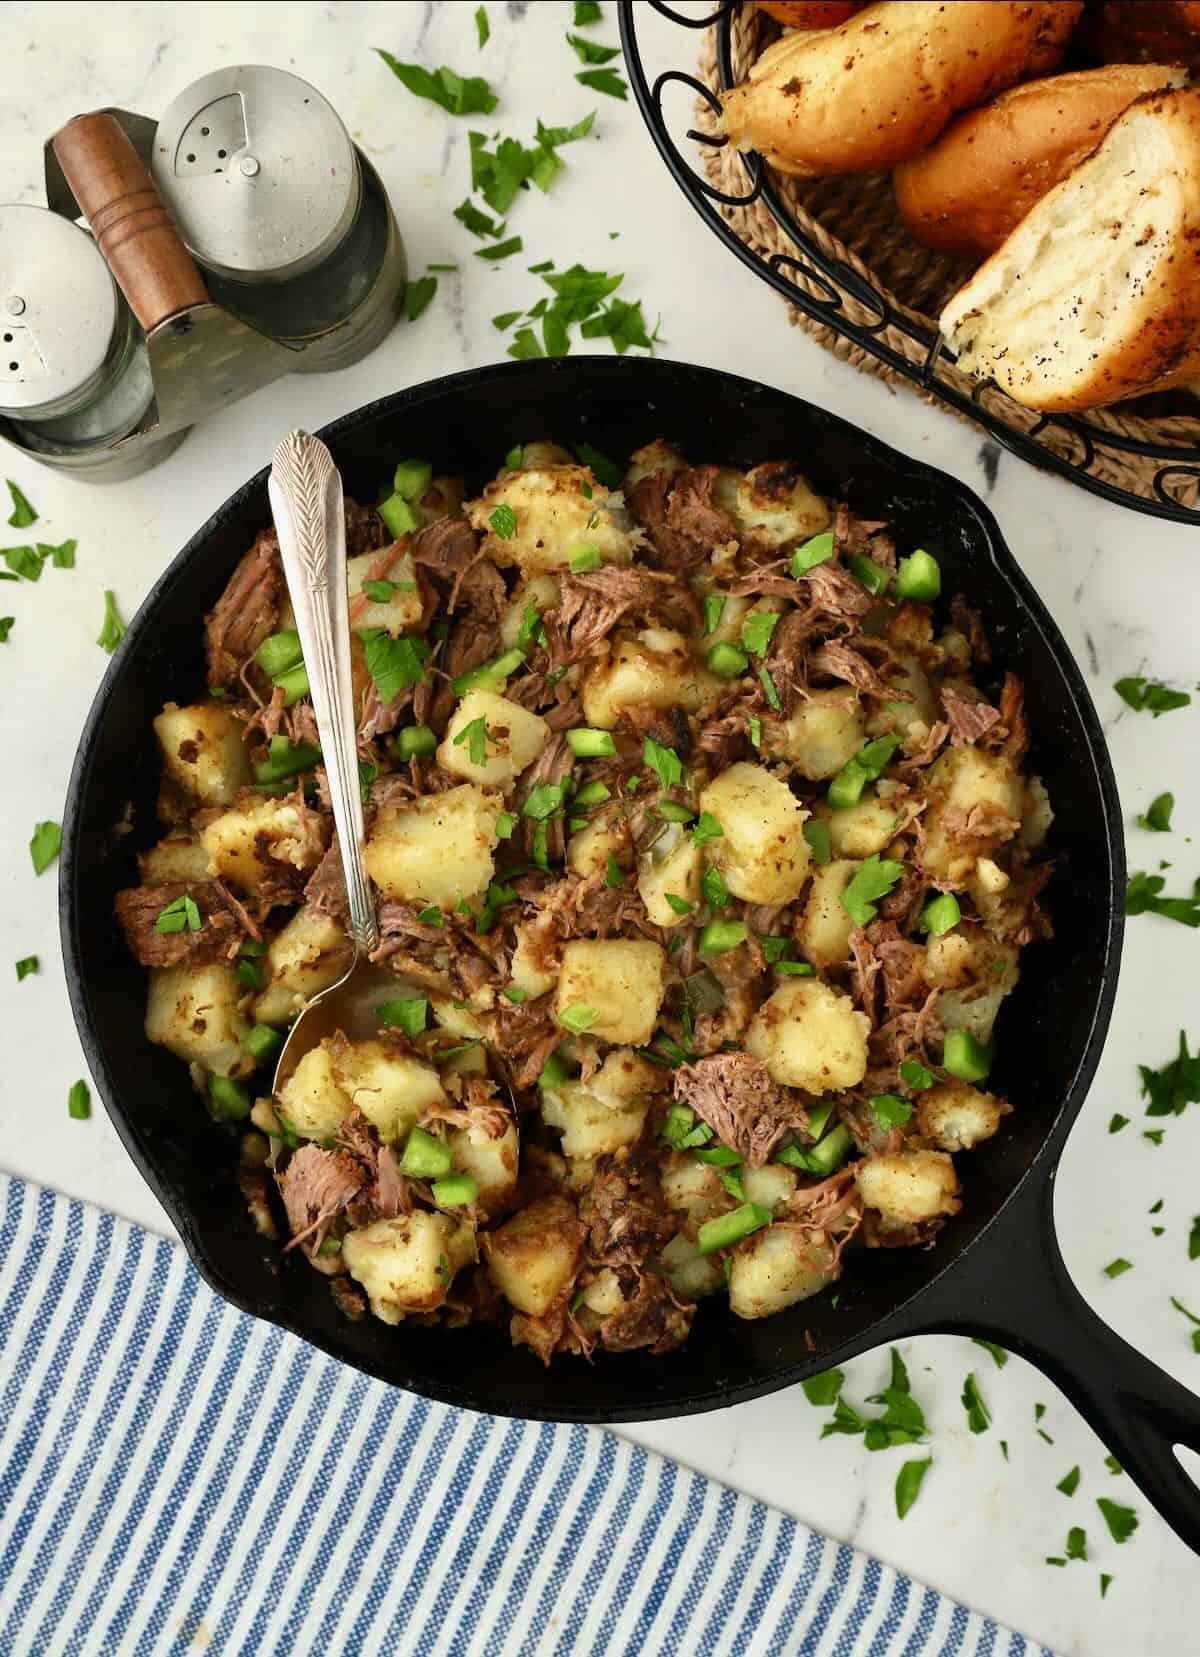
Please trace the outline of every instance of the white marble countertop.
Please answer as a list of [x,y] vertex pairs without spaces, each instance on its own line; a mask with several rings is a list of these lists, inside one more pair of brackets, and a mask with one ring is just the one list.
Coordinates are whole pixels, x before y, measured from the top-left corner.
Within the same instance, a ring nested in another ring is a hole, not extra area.
[[[94,643],[108,586],[131,615],[159,571],[209,513],[265,461],[285,428],[318,425],[387,391],[496,359],[501,349],[491,315],[533,300],[527,263],[568,256],[626,274],[626,291],[663,320],[663,354],[753,376],[822,403],[985,492],[1010,542],[1080,659],[1108,730],[1126,810],[1133,869],[1171,859],[1173,887],[1187,890],[1200,865],[1191,840],[1200,820],[1200,705],[1158,720],[1126,710],[1110,688],[1118,676],[1141,672],[1195,689],[1200,550],[1195,532],[1132,515],[985,448],[977,431],[838,363],[788,324],[783,306],[706,231],[657,160],[634,107],[579,88],[564,37],[570,6],[489,3],[493,40],[479,53],[469,4],[128,5],[42,4],[8,8],[0,73],[0,197],[39,200],[42,138],[75,112],[111,103],[156,114],[194,76],[227,62],[273,62],[311,79],[332,99],[388,184],[413,263],[458,262],[420,322],[399,328],[372,357],[342,374],[285,379],[193,434],[167,463],[139,479],[105,489],[80,485],[5,454],[1,472],[16,477],[39,509],[41,539],[79,538],[77,570],[0,588],[0,610],[18,619],[0,654],[0,743],[7,779],[0,828],[0,963],[36,952],[43,970],[17,986],[11,965],[0,965],[0,1026],[8,1037],[0,1122],[0,1161],[13,1172],[101,1203],[158,1231],[167,1224],[99,1108],[88,1125],[68,1122],[65,1092],[83,1069],[59,962],[54,875],[33,879],[26,847],[35,821],[58,818],[78,732],[107,660]],[[1200,1615],[1200,1567],[1126,1480],[1106,1473],[1103,1448],[1062,1395],[1018,1359],[999,1372],[980,1349],[946,1337],[912,1341],[904,1352],[932,1423],[933,1470],[907,1519],[897,1522],[891,1497],[898,1452],[868,1456],[857,1439],[817,1440],[821,1418],[796,1391],[704,1418],[630,1429],[627,1433],[849,1540],[1073,1657],[1174,1657],[1193,1648]],[[1200,1309],[1200,1261],[1189,1263],[1186,1240],[1199,1195],[1200,1109],[1170,1121],[1160,1149],[1143,1139],[1136,1064],[1170,1059],[1181,1027],[1200,1038],[1195,986],[1200,938],[1182,927],[1147,916],[1131,922],[1113,1029],[1099,1074],[1062,1162],[1056,1211],[1065,1254],[1080,1291],[1119,1332],[1188,1385],[1200,1380],[1200,1364],[1170,1294]],[[510,228],[524,236],[525,255],[494,268],[474,258],[475,242],[450,215],[468,191],[467,128],[478,123],[530,138],[536,117],[564,124],[597,107],[597,142],[572,146],[550,196],[532,193],[514,206]],[[369,48],[489,77],[502,102],[488,122],[460,121],[408,95]],[[1141,1526],[1125,1546],[1114,1546],[1092,1502],[1098,1493],[1133,1503]],[[959,1396],[966,1370],[977,1372],[995,1421],[980,1437],[967,1432]],[[1151,838],[1132,818],[1164,788],[1174,789],[1176,832]],[[1071,1523],[1086,1525],[1091,1562],[1050,1569]],[[887,1355],[875,1352],[853,1364],[847,1391],[859,1399],[883,1377]],[[1071,1501],[1053,1486],[1076,1463],[1084,1479]],[[1033,1403],[1044,1400],[1051,1448],[1034,1434]],[[1136,1268],[1111,1282],[1101,1267],[1121,1254]],[[1149,1207],[1162,1197],[1163,1236],[1152,1237]],[[1114,1110],[1134,1119],[1119,1136],[1105,1131]],[[613,6],[595,37],[616,41]],[[1116,1578],[1102,1604],[1099,1571]]]

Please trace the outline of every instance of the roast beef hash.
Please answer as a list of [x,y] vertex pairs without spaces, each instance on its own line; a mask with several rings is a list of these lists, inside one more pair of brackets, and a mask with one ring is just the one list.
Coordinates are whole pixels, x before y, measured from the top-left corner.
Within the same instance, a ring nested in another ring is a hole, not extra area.
[[394,493],[374,510],[348,503],[347,525],[361,780],[381,938],[375,957],[396,976],[372,1040],[333,1036],[307,1054],[274,1098],[270,1080],[284,1032],[307,1000],[349,966],[345,895],[307,679],[273,532],[261,532],[207,619],[207,693],[159,714],[161,838],[140,856],[141,884],[117,897],[117,919],[150,980],[145,1033],[187,1062],[212,1115],[243,1130],[240,1183],[255,1225],[325,1274],[346,1317],[499,1322],[539,1356],[676,1348],[705,1296],[725,1296],[737,1317],[768,1317],[836,1282],[848,1249],[928,1245],[961,1205],[955,1158],[996,1133],[1011,1104],[987,1090],[994,1023],[1025,945],[1049,932],[1039,899],[1051,866],[1042,849],[1053,816],[1042,784],[1023,769],[1028,739],[1020,680],[995,666],[981,617],[942,590],[938,559],[816,495],[794,464],[694,465],[660,441],[634,454],[624,475],[600,454],[538,442],[516,449],[476,499],[417,460],[397,467]]

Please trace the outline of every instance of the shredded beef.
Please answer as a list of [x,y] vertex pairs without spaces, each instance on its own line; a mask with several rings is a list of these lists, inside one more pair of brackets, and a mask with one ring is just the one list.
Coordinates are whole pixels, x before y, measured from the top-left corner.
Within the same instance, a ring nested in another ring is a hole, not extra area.
[[205,618],[209,686],[229,686],[237,684],[241,672],[265,638],[277,630],[285,591],[278,540],[273,529],[263,530],[239,562],[219,601]]
[[953,746],[962,747],[973,745],[988,734],[1001,720],[1000,711],[982,699],[974,699],[949,684],[941,686],[940,695],[950,729],[950,739]]
[[1024,691],[1022,681],[1013,673],[1007,671],[1002,688],[999,709],[1001,722],[996,733],[1005,732],[1000,748],[1014,763],[1018,763],[1027,751],[1029,744],[1029,728],[1024,712]]
[[475,559],[479,545],[479,538],[467,519],[461,516],[438,518],[414,534],[409,541],[409,551],[416,565],[426,567],[436,574],[461,575]]
[[698,606],[692,591],[669,573],[611,565],[562,577],[560,604],[545,617],[551,664],[557,668],[583,659],[628,613],[658,614],[675,626],[694,627],[699,621]]
[[640,1275],[634,1295],[617,1310],[604,1318],[598,1330],[599,1343],[608,1351],[625,1352],[647,1348],[655,1356],[674,1350],[686,1341],[696,1310],[695,1303],[678,1300],[665,1278],[648,1272]]
[[[288,1247],[304,1243],[311,1258],[325,1269],[330,1258],[318,1255],[319,1246],[329,1222],[343,1212],[361,1194],[369,1179],[368,1172],[357,1158],[345,1150],[327,1150],[309,1142],[294,1152],[283,1171],[275,1176],[288,1218],[291,1237]],[[339,1269],[336,1259],[332,1268]]]
[[860,692],[881,698],[895,697],[898,693],[884,681],[878,672],[862,654],[841,641],[829,641],[813,651],[809,658],[810,668],[853,685]]
[[835,623],[853,624],[869,612],[875,602],[874,598],[852,575],[832,561],[827,561],[810,570],[805,578],[810,603],[827,619]]
[[304,889],[304,899],[310,907],[347,925],[349,918],[349,905],[339,845],[335,831],[330,845],[310,877]]
[[990,644],[983,628],[980,612],[968,605],[960,593],[951,598],[950,609],[953,626],[967,638],[973,662],[986,666],[992,659]]
[[675,1212],[667,1207],[654,1163],[625,1147],[597,1159],[593,1178],[579,1201],[579,1216],[587,1230],[586,1253],[596,1265],[641,1266],[649,1255],[662,1248],[677,1228]]
[[459,699],[452,685],[454,679],[488,662],[499,654],[502,644],[499,626],[494,622],[467,613],[454,626],[448,638],[444,657],[438,663],[444,676],[434,691],[427,721],[440,736],[443,732]]
[[[242,925],[236,912],[242,906],[230,903],[230,896],[217,881],[155,883],[118,891],[113,906],[129,950],[144,967],[198,966],[228,959],[250,927]],[[201,929],[161,933],[155,927],[161,912],[186,892],[194,899],[201,917]]]
[[782,1089],[771,1078],[762,1062],[744,1053],[720,1053],[674,1070],[674,1096],[695,1111],[728,1147],[738,1152],[751,1167],[763,1167],[785,1134],[802,1125],[803,1118]]
[[363,506],[347,496],[344,502],[347,552],[350,556],[381,549],[391,543],[392,535],[374,507]]

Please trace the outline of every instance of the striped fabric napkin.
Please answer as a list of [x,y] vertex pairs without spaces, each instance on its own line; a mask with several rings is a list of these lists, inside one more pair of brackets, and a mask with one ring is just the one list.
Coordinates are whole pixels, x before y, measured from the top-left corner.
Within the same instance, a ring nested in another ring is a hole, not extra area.
[[870,1558],[811,1532],[793,1519],[599,1430],[509,1421],[442,1407],[363,1377],[277,1329],[232,1310],[203,1284],[179,1247],[81,1203],[0,1175],[0,1651],[7,1657],[306,1654],[315,1657],[491,1657],[633,1653],[672,1657],[796,1654],[835,1657],[1034,1657],[1035,1646]]

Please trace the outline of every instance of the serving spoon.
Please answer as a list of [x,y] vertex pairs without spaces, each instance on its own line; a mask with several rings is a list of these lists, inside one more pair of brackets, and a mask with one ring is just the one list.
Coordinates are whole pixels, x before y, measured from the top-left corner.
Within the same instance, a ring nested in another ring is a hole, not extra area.
[[379,928],[364,861],[365,834],[357,750],[357,729],[353,699],[343,491],[341,477],[324,442],[298,429],[283,439],[274,453],[268,491],[284,571],[309,680],[347,891],[353,959],[345,975],[310,999],[289,1032],[275,1071],[275,1097],[306,1053],[339,1029],[352,1039],[379,1035],[379,1004],[395,997],[400,984],[393,972],[372,964],[369,958],[379,941]]

